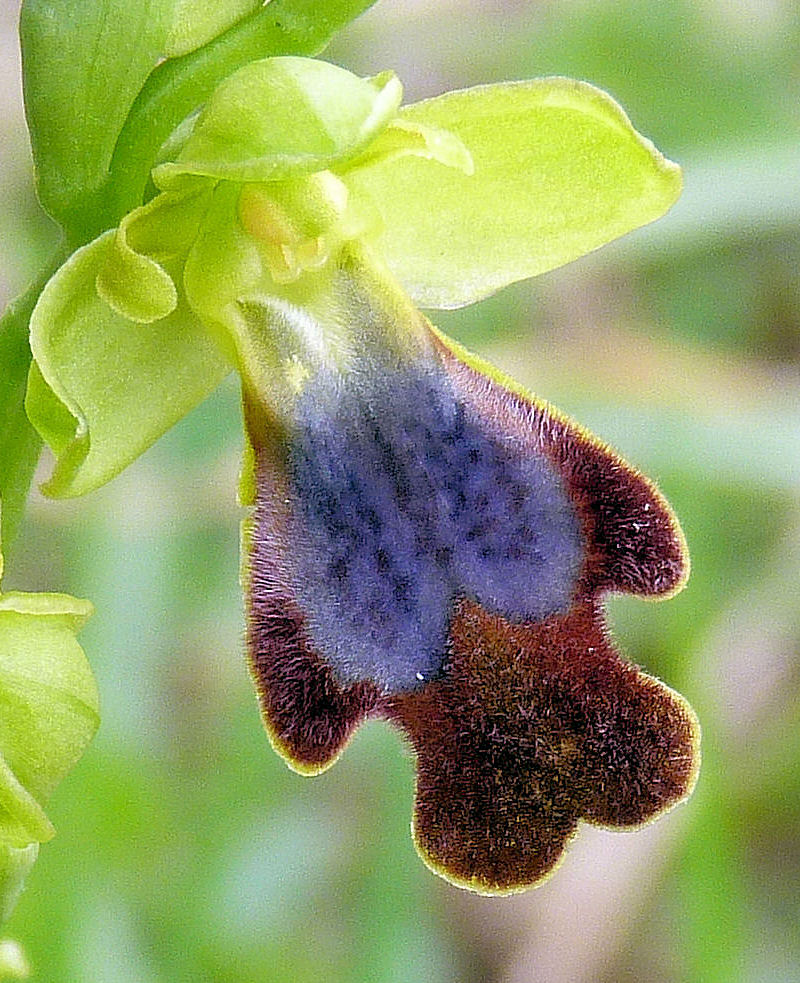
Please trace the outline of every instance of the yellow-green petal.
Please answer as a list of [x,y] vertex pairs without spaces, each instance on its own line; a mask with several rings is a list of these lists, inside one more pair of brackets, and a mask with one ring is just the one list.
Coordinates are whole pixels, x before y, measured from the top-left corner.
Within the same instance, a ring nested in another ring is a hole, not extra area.
[[171,277],[159,264],[150,258],[130,248],[126,233],[126,220],[124,219],[113,238],[106,262],[99,270],[96,279],[96,289],[101,299],[116,312],[135,322],[148,323],[165,317],[173,311],[177,304],[177,291]]
[[112,240],[104,263],[100,264],[96,280],[97,293],[116,312],[137,323],[149,323],[168,316],[175,310],[178,300],[175,283],[163,264],[176,260],[188,251],[197,233],[211,197],[212,182],[194,178],[184,179],[185,187],[177,191],[161,194],[123,218]]
[[459,169],[465,174],[470,175],[475,171],[471,155],[460,139],[448,130],[414,122],[399,117],[391,120],[369,145],[363,153],[346,163],[343,169],[348,171],[361,167],[371,166],[379,160],[386,161],[404,156],[417,156]]
[[452,308],[471,303],[512,282],[556,268],[663,214],[676,201],[681,189],[681,172],[636,131],[621,108],[606,94],[586,83],[558,78],[482,86],[448,94],[403,108],[399,118],[410,123],[446,129],[462,141],[474,161],[473,175],[414,156],[391,157],[343,175],[352,191],[369,197],[384,219],[379,244],[391,269],[421,307]]

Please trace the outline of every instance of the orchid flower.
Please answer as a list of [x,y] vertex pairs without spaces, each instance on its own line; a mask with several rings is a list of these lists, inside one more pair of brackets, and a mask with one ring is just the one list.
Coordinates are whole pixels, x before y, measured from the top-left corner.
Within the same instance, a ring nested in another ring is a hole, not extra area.
[[50,281],[33,311],[27,413],[57,458],[45,491],[54,495],[81,495],[113,477],[235,368],[241,378],[246,450],[239,496],[251,508],[242,536],[249,662],[268,736],[292,768],[309,775],[331,766],[362,719],[382,716],[403,730],[418,762],[413,834],[423,860],[454,883],[490,894],[520,890],[549,874],[580,820],[618,828],[645,823],[688,796],[697,775],[699,729],[684,699],[619,656],[604,624],[602,600],[610,591],[665,598],[683,587],[689,567],[679,522],[653,484],[592,435],[442,335],[418,309],[462,307],[512,282],[552,269],[664,213],[680,192],[680,172],[639,135],[613,100],[588,84],[557,78],[480,87],[401,107],[402,85],[391,72],[364,80],[324,61],[278,56],[251,63],[227,78],[163,146],[145,203],[72,255]]

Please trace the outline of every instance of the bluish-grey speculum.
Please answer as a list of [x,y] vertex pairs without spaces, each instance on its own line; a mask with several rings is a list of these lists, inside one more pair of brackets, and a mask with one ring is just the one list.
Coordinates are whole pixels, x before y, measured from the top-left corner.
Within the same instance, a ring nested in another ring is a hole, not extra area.
[[466,596],[512,621],[538,620],[568,608],[581,563],[582,548],[578,516],[558,476],[544,456],[534,456],[510,436],[500,441],[467,403],[458,397],[448,376],[433,362],[368,373],[322,373],[309,383],[298,403],[295,434],[290,444],[289,469],[294,495],[293,560],[296,591],[312,641],[342,684],[368,678],[389,691],[409,690],[438,675],[445,659],[448,620],[456,597]]

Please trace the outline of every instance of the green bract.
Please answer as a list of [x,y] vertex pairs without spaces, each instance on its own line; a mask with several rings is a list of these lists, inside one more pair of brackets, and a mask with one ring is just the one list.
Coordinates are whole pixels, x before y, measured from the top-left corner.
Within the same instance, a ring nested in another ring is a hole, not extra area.
[[[378,276],[395,276],[419,305],[446,308],[469,303],[509,283],[554,268],[664,213],[680,192],[680,172],[635,131],[624,113],[607,95],[586,84],[558,78],[477,87],[399,109],[401,88],[391,72],[364,81],[331,64],[297,57],[277,57],[251,63],[220,84],[198,115],[187,120],[166,145],[152,176],[161,193],[123,218],[116,232],[106,233],[73,255],[47,285],[31,318],[32,367],[27,399],[29,418],[57,454],[56,468],[44,490],[53,495],[81,495],[114,476],[189,409],[207,395],[234,365],[263,398],[280,403],[292,372],[304,371],[302,353],[281,350],[278,304],[288,302],[313,310],[329,304],[329,282],[341,248],[356,241],[370,249]],[[271,326],[252,326],[253,304],[265,311]]]

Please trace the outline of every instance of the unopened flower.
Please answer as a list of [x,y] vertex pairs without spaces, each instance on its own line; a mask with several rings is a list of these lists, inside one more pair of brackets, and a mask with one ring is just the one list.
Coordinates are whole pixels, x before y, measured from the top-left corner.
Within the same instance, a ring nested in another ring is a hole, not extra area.
[[[84,654],[75,637],[92,612],[91,603],[64,594],[0,592],[0,923],[9,917],[22,890],[24,881],[38,854],[39,844],[50,840],[56,833],[44,809],[52,792],[78,760],[93,737],[99,722],[97,689]],[[4,568],[0,551],[0,578]]]

